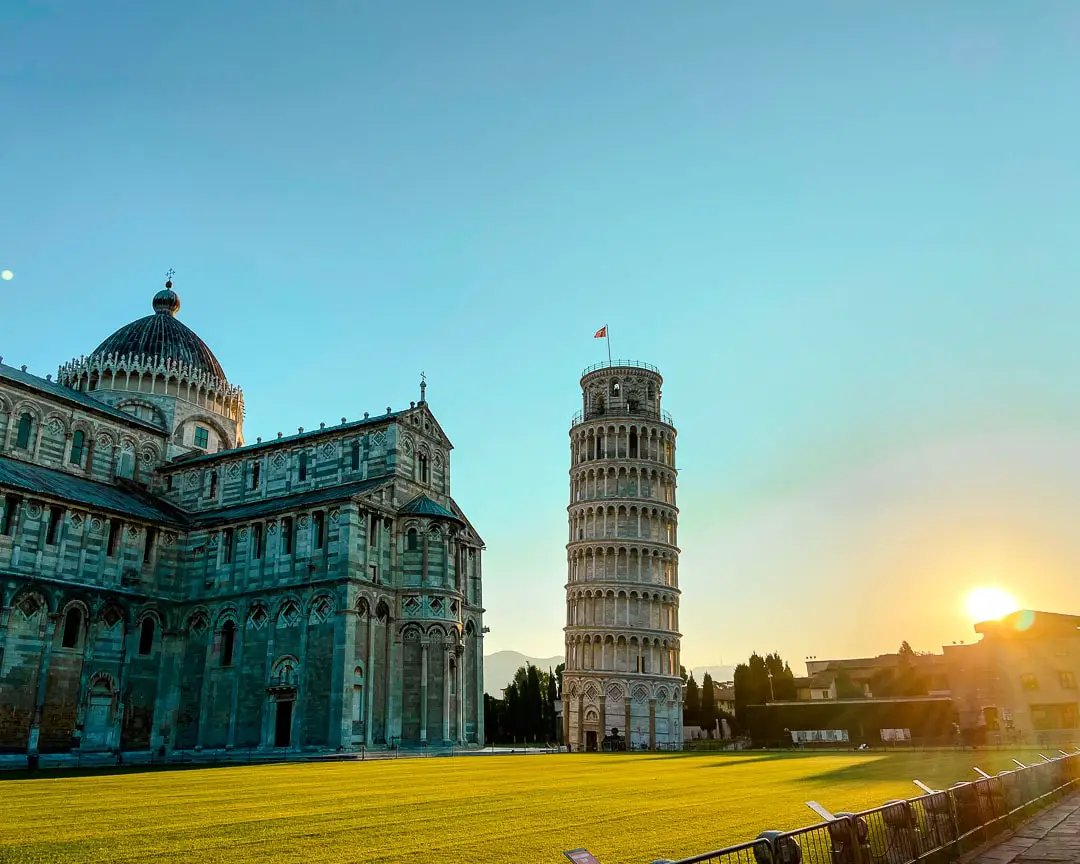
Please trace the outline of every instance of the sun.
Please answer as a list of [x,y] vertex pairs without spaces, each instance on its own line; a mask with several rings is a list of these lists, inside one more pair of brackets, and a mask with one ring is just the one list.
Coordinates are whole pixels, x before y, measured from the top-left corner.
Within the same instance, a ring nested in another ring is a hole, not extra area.
[[979,587],[970,591],[965,600],[965,607],[968,614],[975,623],[998,619],[1018,609],[1020,605],[1011,594],[1001,588],[993,587]]

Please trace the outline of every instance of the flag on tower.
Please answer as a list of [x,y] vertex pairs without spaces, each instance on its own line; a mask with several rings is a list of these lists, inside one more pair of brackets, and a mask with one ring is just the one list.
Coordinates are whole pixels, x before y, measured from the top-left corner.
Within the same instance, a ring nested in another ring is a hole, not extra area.
[[607,334],[607,329],[606,325],[600,329],[594,334],[594,338],[605,338]]

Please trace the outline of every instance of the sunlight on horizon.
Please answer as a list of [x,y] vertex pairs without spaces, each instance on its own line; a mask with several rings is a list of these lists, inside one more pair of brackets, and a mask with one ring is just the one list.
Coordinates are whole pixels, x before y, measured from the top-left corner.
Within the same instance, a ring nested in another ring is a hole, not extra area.
[[1014,596],[1003,589],[996,587],[985,586],[972,589],[965,598],[965,609],[973,623],[999,619],[1010,613],[1019,609],[1020,605]]

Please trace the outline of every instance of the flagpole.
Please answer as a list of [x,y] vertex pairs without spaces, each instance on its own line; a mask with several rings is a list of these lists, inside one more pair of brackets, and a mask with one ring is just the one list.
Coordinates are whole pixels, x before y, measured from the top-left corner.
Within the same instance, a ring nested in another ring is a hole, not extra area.
[[612,366],[611,352],[610,343],[610,331],[607,324],[605,326],[605,337],[606,339],[609,357],[609,367]]

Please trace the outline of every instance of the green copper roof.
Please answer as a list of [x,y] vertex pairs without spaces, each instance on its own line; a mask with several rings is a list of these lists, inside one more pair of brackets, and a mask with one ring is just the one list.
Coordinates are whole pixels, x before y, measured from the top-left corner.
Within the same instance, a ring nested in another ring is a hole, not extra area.
[[174,513],[153,501],[148,493],[144,496],[135,492],[51,469],[0,456],[0,486],[20,490],[28,497],[38,497],[74,503],[90,510],[99,510],[153,522],[161,522],[177,525],[185,521],[180,514]]
[[416,515],[449,519],[460,522],[461,520],[453,513],[440,505],[425,495],[420,495],[413,499],[402,507],[398,512],[402,514]]

